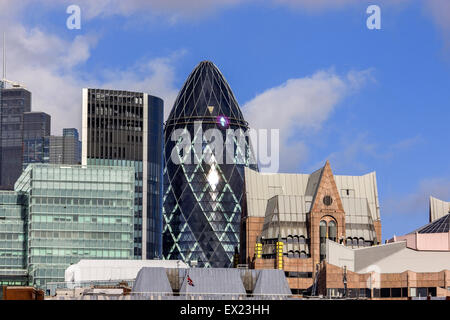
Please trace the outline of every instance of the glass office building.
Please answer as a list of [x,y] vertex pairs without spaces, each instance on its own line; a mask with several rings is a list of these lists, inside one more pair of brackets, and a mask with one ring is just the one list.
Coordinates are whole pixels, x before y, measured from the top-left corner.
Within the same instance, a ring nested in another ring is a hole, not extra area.
[[25,239],[27,254],[27,268],[30,284],[42,287],[48,282],[64,281],[64,271],[70,265],[82,259],[133,259],[134,169],[126,167],[80,166],[67,166],[43,164],[30,164],[21,175],[15,185],[15,191],[28,194],[26,202],[27,212],[27,235]]
[[26,285],[28,281],[27,279],[26,260],[26,226],[27,206],[26,208],[27,197],[24,193],[12,191],[0,191],[0,286],[7,285]]
[[135,188],[134,245],[134,255],[136,259],[144,259],[161,258],[162,248],[162,173],[163,121],[163,100],[145,93],[113,90],[95,89],[83,89],[82,134],[82,164],[92,165],[127,166],[134,168],[135,172]]
[[[193,70],[180,91],[165,125],[164,170],[164,227],[163,238],[165,259],[181,259],[188,263],[195,261],[199,267],[232,267],[235,249],[239,247],[239,240],[241,209],[241,202],[244,190],[244,167],[257,168],[247,133],[248,125],[228,84],[219,70],[212,62],[203,61]],[[216,156],[206,158],[204,151],[208,150],[209,140],[203,133],[210,129],[216,129],[227,147],[223,146],[226,155],[231,155],[230,162],[223,153],[222,161]],[[182,132],[191,138],[187,148],[180,149],[179,142],[186,140],[177,136],[177,132]],[[199,148],[199,154],[193,151]]]
[[29,163],[48,163],[50,159],[49,154],[49,142],[48,137],[50,134],[51,116],[43,112],[25,112],[23,115],[23,166],[24,170]]

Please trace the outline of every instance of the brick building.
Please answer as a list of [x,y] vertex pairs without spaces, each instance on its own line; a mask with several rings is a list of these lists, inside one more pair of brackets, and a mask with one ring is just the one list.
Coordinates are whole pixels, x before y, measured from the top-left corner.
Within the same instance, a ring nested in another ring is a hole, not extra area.
[[375,172],[360,176],[334,176],[328,161],[323,167],[311,174],[275,174],[259,173],[250,169],[245,168],[245,191],[241,227],[240,262],[256,269],[276,268],[284,270],[293,293],[301,294],[313,286],[315,273],[319,263],[326,259],[326,239],[354,248],[359,248],[381,244],[381,225],[378,196]]

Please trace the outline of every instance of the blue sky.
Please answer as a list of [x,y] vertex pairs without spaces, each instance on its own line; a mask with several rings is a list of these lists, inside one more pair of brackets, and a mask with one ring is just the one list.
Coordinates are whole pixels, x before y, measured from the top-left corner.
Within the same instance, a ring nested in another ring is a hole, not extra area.
[[[181,0],[165,1],[117,0],[85,1],[21,1],[20,5],[11,0],[1,0],[0,5],[0,27],[7,31],[8,63],[8,77],[24,83],[33,93],[33,110],[41,110],[52,114],[52,133],[59,134],[63,127],[80,127],[81,88],[91,86],[144,91],[163,97],[169,110],[177,92],[192,69],[201,60],[212,60],[221,70],[230,84],[250,124],[259,127],[281,128],[281,171],[307,173],[317,169],[329,158],[334,174],[357,175],[377,171],[384,239],[411,231],[428,222],[428,195],[450,201],[449,131],[450,101],[450,4],[444,0],[417,1],[419,0],[371,1],[381,7],[382,30],[367,30],[367,1],[251,0],[190,1],[190,6]],[[81,6],[82,30],[67,30],[65,9],[70,3]],[[272,120],[266,113],[276,103],[280,117]]]

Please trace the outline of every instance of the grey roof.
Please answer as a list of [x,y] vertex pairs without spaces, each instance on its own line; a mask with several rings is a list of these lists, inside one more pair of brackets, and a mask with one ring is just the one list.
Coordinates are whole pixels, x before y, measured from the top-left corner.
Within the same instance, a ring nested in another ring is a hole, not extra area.
[[131,292],[142,292],[149,293],[153,292],[166,293],[172,293],[172,289],[169,282],[165,269],[161,267],[143,267],[138,273],[134,284]]
[[273,269],[275,270],[261,270],[259,273],[254,290],[253,289],[253,294],[282,294],[291,295],[291,291],[283,271]]
[[[192,268],[186,270],[185,276],[182,285],[180,289],[180,293],[209,293],[232,294],[241,294],[245,295],[246,291],[241,280],[240,272],[238,269],[216,268]],[[187,279],[188,275],[193,282],[193,286],[189,285]]]
[[410,232],[410,234],[415,233],[422,233],[420,234],[427,233],[448,233],[450,228],[449,229],[450,221],[450,213],[446,215],[424,226],[419,228],[412,232]]

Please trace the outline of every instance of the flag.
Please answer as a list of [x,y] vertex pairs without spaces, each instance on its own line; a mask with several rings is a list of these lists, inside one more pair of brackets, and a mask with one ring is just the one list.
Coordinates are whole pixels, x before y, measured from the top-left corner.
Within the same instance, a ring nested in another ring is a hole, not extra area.
[[187,281],[190,286],[194,286],[194,285],[192,280],[189,276],[188,274]]

